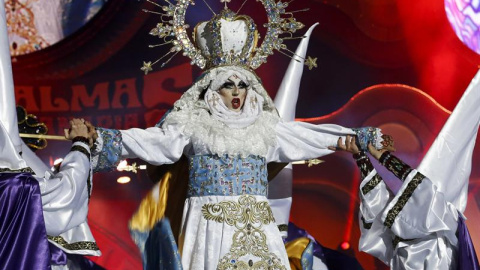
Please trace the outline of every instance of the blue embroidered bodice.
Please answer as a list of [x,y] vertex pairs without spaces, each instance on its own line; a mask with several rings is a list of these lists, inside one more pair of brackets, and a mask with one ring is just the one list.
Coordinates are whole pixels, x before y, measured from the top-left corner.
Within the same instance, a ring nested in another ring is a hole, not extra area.
[[[187,195],[188,197],[217,195],[222,196],[253,195],[267,196],[268,175],[265,157],[251,155],[247,157],[234,156],[202,155],[193,155],[189,157],[189,181]],[[98,154],[97,152],[93,162],[94,164],[94,172],[114,170],[120,161],[122,145],[121,133],[117,130],[98,128],[99,134],[102,138],[103,146]]]
[[250,195],[260,195],[267,196],[268,174],[265,158],[252,155],[244,158],[238,157],[210,155],[195,155],[189,157],[189,172],[188,197],[201,196],[210,196],[214,195],[223,196],[232,196],[249,194]]

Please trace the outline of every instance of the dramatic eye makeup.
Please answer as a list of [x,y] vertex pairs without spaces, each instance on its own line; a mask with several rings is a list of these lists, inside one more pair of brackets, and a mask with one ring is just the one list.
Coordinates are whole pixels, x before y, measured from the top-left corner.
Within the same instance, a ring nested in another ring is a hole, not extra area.
[[[221,88],[230,89],[234,88],[235,86],[235,82],[234,82],[230,80],[227,81],[223,84]],[[240,89],[244,89],[248,88],[248,86],[245,82],[241,81],[238,84],[238,88]]]
[[235,86],[235,85],[233,81],[229,81],[225,82],[222,86],[222,88],[231,89]]
[[248,88],[248,86],[245,82],[241,81],[238,85],[238,87],[244,89],[244,88]]

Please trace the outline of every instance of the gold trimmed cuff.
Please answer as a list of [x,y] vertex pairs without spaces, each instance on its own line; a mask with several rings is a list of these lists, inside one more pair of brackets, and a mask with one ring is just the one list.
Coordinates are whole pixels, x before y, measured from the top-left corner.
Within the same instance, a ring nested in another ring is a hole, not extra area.
[[378,173],[376,175],[372,177],[372,179],[367,182],[361,189],[362,190],[362,194],[365,195],[375,188],[379,183],[383,180]]
[[99,249],[96,243],[96,242],[85,241],[81,241],[72,243],[68,243],[63,237],[59,236],[47,236],[48,240],[49,240],[54,242],[62,247],[67,250],[89,250],[98,251]]
[[389,228],[391,228],[396,218],[406,204],[409,199],[413,194],[415,190],[421,183],[425,177],[425,176],[420,173],[417,173],[413,178],[407,185],[407,186],[403,192],[398,199],[394,206],[389,210],[385,220],[384,225]]

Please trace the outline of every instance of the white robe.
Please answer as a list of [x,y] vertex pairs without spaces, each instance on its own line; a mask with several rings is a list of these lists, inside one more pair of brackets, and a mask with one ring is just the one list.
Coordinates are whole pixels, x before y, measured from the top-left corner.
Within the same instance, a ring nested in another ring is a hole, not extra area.
[[[359,249],[371,254],[383,261],[394,269],[453,269],[457,266],[456,257],[458,240],[456,236],[458,220],[462,216],[467,204],[468,186],[472,163],[472,156],[477,136],[480,119],[480,72],[477,72],[454,110],[419,166],[418,170],[411,171],[401,188],[395,196],[390,195],[386,186],[382,181],[366,194],[360,193],[361,202],[360,215],[371,226],[370,230],[361,225],[362,235],[360,241]],[[361,183],[361,188],[369,183],[377,175],[374,169]],[[400,241],[396,247],[392,244],[392,240],[395,236],[405,239],[414,239],[407,241]],[[416,179],[418,171],[427,176],[422,180]],[[389,226],[385,226],[386,219]],[[390,218],[395,217],[394,221]]]
[[[71,151],[66,156],[61,165],[58,173],[53,173],[50,171],[45,171],[41,176],[33,175],[39,183],[42,200],[43,213],[47,234],[51,242],[67,253],[98,256],[101,254],[92,235],[87,223],[88,203],[92,185],[91,180],[91,167],[90,158],[85,154],[78,151]],[[29,163],[24,160],[17,152],[4,126],[0,121],[0,168],[9,169],[13,171],[29,167]],[[75,142],[71,147],[81,147],[85,153],[91,154],[88,145],[81,142]],[[38,158],[33,153],[29,153],[29,161],[35,161],[40,162]]]
[[[59,173],[53,174],[43,162],[24,144],[19,135],[14,92],[13,80],[9,50],[4,2],[2,1],[0,7],[0,34],[2,43],[0,49],[0,169],[8,169],[5,171],[13,171],[28,168],[33,169],[35,177],[39,182],[42,198],[42,204],[47,234],[54,237],[58,241],[49,240],[68,253],[99,256],[100,254],[87,223],[88,201],[92,184],[90,175],[91,167],[90,159],[84,154],[77,151],[70,152],[64,159]],[[82,147],[86,153],[91,154],[88,145],[77,141],[74,146]],[[56,10],[55,3],[45,9]],[[39,1],[45,6],[48,1]],[[59,30],[53,26],[53,32]],[[51,24],[48,28],[52,30]]]
[[[243,233],[242,224],[236,223],[231,225],[213,220],[207,220],[202,212],[203,206],[230,202],[238,206],[245,195],[233,196],[215,196],[199,196],[187,198],[183,207],[183,216],[178,245],[182,260],[182,264],[185,269],[217,269],[218,265],[231,251],[236,233]],[[175,162],[184,154],[188,156],[217,154],[209,151],[209,147],[204,147],[183,134],[183,126],[168,125],[162,128],[134,129],[121,131],[122,141],[122,158],[139,158],[155,165],[167,164]],[[319,157],[334,152],[328,149],[329,146],[336,146],[339,136],[351,135],[355,134],[352,130],[335,125],[315,125],[299,122],[292,122],[286,123],[280,122],[275,125],[276,144],[268,149],[264,157],[267,162],[288,162]],[[290,269],[288,260],[282,238],[275,222],[266,222],[262,225],[257,224],[260,228],[260,239],[265,236],[265,243],[268,247],[268,253],[279,259],[283,269]],[[264,202],[268,204],[267,196],[253,195],[246,195],[258,205]],[[248,255],[242,256],[242,261],[253,263],[259,263],[258,256]],[[100,141],[97,149],[103,147]]]
[[[444,196],[428,178],[424,178],[420,181],[416,178],[418,171],[412,169],[396,196],[391,195],[385,183],[381,181],[372,189],[364,195],[361,190],[359,196],[361,200],[359,216],[360,220],[361,237],[359,244],[359,250],[366,252],[376,257],[394,269],[455,269],[456,264],[455,257],[458,239],[455,235],[459,216],[457,209],[451,204],[445,200]],[[374,170],[361,182],[360,190],[371,182],[378,173]],[[389,229],[386,223],[393,218]]]
[[[42,198],[43,212],[47,234],[49,237],[49,241],[67,253],[94,256],[100,256],[101,253],[96,244],[87,222],[88,206],[92,186],[90,160],[85,154],[78,151],[71,151],[65,157],[57,173],[46,172],[44,178],[35,177],[39,182]],[[75,142],[73,146],[79,145],[89,153],[90,151],[88,145],[80,142]]]

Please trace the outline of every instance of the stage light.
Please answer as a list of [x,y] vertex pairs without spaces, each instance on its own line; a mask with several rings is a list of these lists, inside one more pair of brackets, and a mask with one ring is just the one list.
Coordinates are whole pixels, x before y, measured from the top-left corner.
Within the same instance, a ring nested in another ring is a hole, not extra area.
[[340,247],[344,250],[348,250],[350,247],[350,246],[349,242],[345,241],[341,243]]
[[119,177],[117,180],[117,183],[122,184],[126,184],[130,182],[131,180],[131,178],[127,176],[121,176],[123,177]]
[[445,0],[445,9],[448,19],[458,38],[469,48],[474,51],[478,54],[480,54],[480,11],[479,9],[480,5],[480,1],[476,0]]
[[56,161],[53,161],[53,165],[52,162],[52,160],[50,157],[50,165],[51,163],[52,165],[51,167],[51,171],[54,172],[55,170],[56,172],[57,166],[58,168],[61,163],[62,161],[63,163],[63,158],[58,158],[54,160]]
[[118,172],[119,171],[123,171],[127,168],[128,164],[126,160],[121,160],[117,167]]
[[123,160],[118,164],[117,169],[119,171],[125,171],[137,173],[139,169],[140,170],[146,170],[147,166],[145,165],[138,165],[135,163],[134,163],[131,165],[130,166],[126,160]]
[[53,166],[55,166],[59,164],[63,161],[63,158],[58,158],[53,162]]

